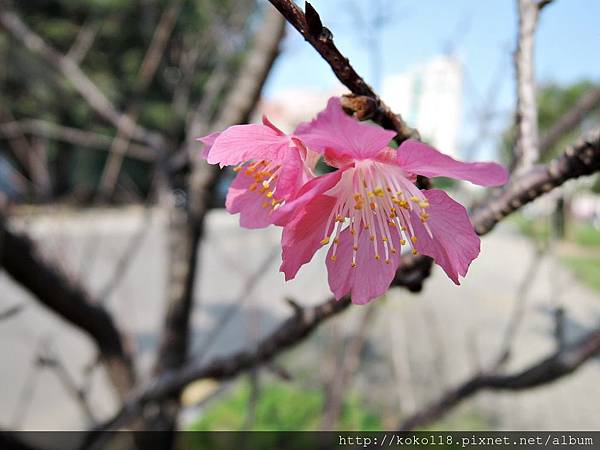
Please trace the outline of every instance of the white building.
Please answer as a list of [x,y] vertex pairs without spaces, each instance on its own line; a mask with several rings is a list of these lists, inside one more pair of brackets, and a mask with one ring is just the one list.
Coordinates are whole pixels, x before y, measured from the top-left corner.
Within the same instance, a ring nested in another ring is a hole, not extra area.
[[[383,82],[382,97],[392,110],[402,115],[409,125],[418,129],[423,139],[445,153],[458,157],[458,143],[460,120],[462,73],[460,64],[456,58],[447,56],[440,56],[400,74],[385,76]],[[325,107],[328,97],[335,95],[341,95],[348,92],[343,86],[339,85],[330,89],[320,90],[301,88],[278,92],[274,97],[261,100],[257,110],[257,114],[266,114],[272,122],[287,132],[291,132],[298,123],[310,120]],[[260,115],[256,115],[254,121],[260,121]]]
[[384,77],[382,92],[382,98],[390,106],[392,110],[402,115],[409,125],[418,129],[423,139],[436,147],[442,152],[458,157],[458,146],[461,106],[462,73],[461,66],[457,58],[450,56],[440,56],[414,67],[403,73]]

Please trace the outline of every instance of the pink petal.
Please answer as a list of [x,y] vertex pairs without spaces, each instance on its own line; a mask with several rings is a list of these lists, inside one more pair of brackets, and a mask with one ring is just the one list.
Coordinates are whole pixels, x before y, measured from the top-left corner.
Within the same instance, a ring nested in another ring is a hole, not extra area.
[[[376,260],[373,245],[369,238],[370,234],[367,230],[360,230],[358,238],[357,266],[352,268],[353,238],[348,227],[339,234],[339,242],[336,252],[336,260],[332,262],[333,246],[329,249],[327,257],[328,279],[330,288],[338,300],[344,296],[350,294],[352,302],[356,304],[364,304],[384,294],[388,289],[394,277],[399,264],[399,250],[395,255],[390,253],[390,262],[386,263],[383,258]],[[396,237],[394,244],[396,249],[400,249],[399,241]],[[397,232],[392,234],[397,236]]]
[[358,159],[365,159],[373,156],[386,147],[396,133],[377,126],[361,123],[344,113],[339,98],[333,97],[328,100],[327,108],[319,114],[310,122],[300,124],[293,135],[298,137],[312,150],[324,154],[328,148],[341,156],[346,155]]
[[286,200],[296,193],[308,180],[308,177],[304,168],[304,164],[298,151],[292,149],[286,152],[282,161],[281,160],[282,167],[278,175],[276,186],[277,198]]
[[272,223],[272,216],[270,213],[270,208],[263,208],[262,205],[266,200],[264,196],[255,191],[249,191],[248,188],[254,181],[252,177],[246,176],[241,171],[234,179],[229,188],[226,199],[226,209],[230,214],[240,213],[240,226],[247,228],[262,228],[266,227]]
[[343,173],[342,169],[314,178],[304,184],[298,192],[281,207],[274,212],[274,224],[282,226],[286,224],[291,218],[298,211],[304,206],[308,205],[312,200],[329,190],[338,183]]
[[432,257],[435,261],[455,283],[459,284],[459,275],[464,277],[470,264],[478,255],[480,251],[480,239],[475,232],[472,224],[464,207],[448,196],[444,191],[435,189],[423,191],[431,206],[427,209],[430,218],[426,222],[432,232],[433,240],[415,212],[411,212],[412,222],[417,239],[415,246],[419,253]]
[[398,148],[396,163],[408,172],[428,177],[442,176],[465,180],[483,186],[497,186],[505,184],[508,178],[508,172],[502,165],[491,162],[479,162],[471,163],[458,161],[416,140],[407,140]]
[[278,134],[281,135],[283,135],[286,134],[282,131],[270,121],[267,117],[268,116],[263,115],[262,117],[262,121],[263,125],[267,126],[273,130]]
[[278,162],[283,160],[291,142],[289,137],[280,133],[269,126],[256,124],[232,126],[224,131],[216,138],[208,155],[207,161],[211,164],[219,163],[221,167],[228,165],[236,165],[251,160],[266,160]]
[[207,158],[212,146],[217,138],[221,133],[222,132],[215,132],[206,136],[198,138],[195,140],[202,142],[204,145],[202,150],[200,154],[201,158],[205,159]]
[[[335,198],[325,195],[320,195],[307,204],[303,206],[285,226],[282,236],[282,263],[280,269],[285,275],[286,281],[294,278],[302,265],[309,262],[312,258],[314,254],[321,246],[321,241],[324,237],[328,216],[335,203]],[[333,227],[332,223],[326,233],[329,235]]]

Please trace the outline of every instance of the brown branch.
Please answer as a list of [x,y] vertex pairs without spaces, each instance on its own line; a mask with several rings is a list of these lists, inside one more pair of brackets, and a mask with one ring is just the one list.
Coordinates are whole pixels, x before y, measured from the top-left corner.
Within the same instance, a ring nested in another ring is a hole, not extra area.
[[0,257],[2,267],[16,282],[27,290],[43,305],[56,314],[88,335],[96,344],[100,352],[102,360],[110,378],[118,393],[123,396],[130,390],[134,383],[134,373],[131,356],[119,333],[110,314],[105,309],[94,302],[83,288],[69,280],[67,276],[54,266],[48,264],[40,255],[35,245],[28,237],[11,231],[4,222],[4,218],[0,218],[0,234],[2,235]]
[[90,446],[90,444],[100,442],[103,437],[103,433],[123,427],[138,415],[146,404],[162,400],[167,397],[179,392],[191,382],[204,378],[230,379],[253,367],[269,363],[280,354],[303,341],[314,332],[319,325],[347,309],[351,303],[348,297],[340,300],[331,299],[317,306],[304,308],[294,303],[294,314],[270,334],[264,338],[252,349],[241,351],[225,357],[218,357],[205,364],[192,361],[178,370],[167,372],[153,381],[126,402],[115,416],[89,433],[87,445],[83,448],[100,448],[100,446]]
[[17,304],[12,306],[11,306],[0,311],[0,321],[3,321],[11,318],[17,315],[21,312],[22,312],[24,308],[24,304]]
[[[320,429],[325,431],[336,429],[342,410],[343,402],[348,389],[352,384],[353,376],[359,368],[361,363],[361,354],[368,340],[368,333],[376,316],[376,312],[377,304],[370,304],[363,313],[359,325],[354,331],[350,341],[344,349],[340,351],[340,348],[332,348],[332,362],[334,366],[325,389],[325,404],[323,410],[323,416]],[[334,342],[334,346],[337,346],[337,342]]]
[[482,235],[488,233],[501,220],[516,210],[569,180],[594,173],[600,170],[600,128],[590,133],[570,147],[563,154],[546,164],[535,166],[525,173],[514,178],[503,188],[486,204],[471,215],[472,221],[478,234]]
[[385,128],[397,131],[396,139],[399,143],[411,137],[418,137],[417,133],[406,124],[400,116],[393,113],[391,109],[387,106],[351,65],[348,59],[336,48],[331,31],[323,26],[319,15],[310,3],[306,2],[305,13],[291,0],[270,0],[271,3],[286,19],[316,50],[330,66],[336,76],[354,95],[368,97],[373,104],[373,110],[370,117]]
[[99,190],[100,195],[104,198],[110,198],[114,191],[124,158],[127,153],[130,141],[135,129],[140,110],[139,97],[145,93],[155,75],[183,5],[183,0],[173,0],[164,11],[157,25],[151,42],[136,76],[136,99],[130,104],[125,115],[125,119],[119,122],[116,137],[110,149],[110,154],[101,176]]
[[[600,171],[600,130],[596,130],[580,140],[566,150],[565,153],[546,164],[533,166],[530,170],[515,178],[497,192],[482,206],[471,213],[471,219],[476,231],[480,236],[488,233],[504,218],[521,207],[568,181],[573,179]],[[408,255],[404,257],[391,286],[404,286],[412,292],[418,292],[422,289],[424,281],[430,276],[433,260],[423,255],[415,256]]]
[[[187,195],[185,204],[175,205],[170,209],[169,234],[170,251],[167,308],[154,371],[157,376],[182,367],[188,358],[190,318],[193,302],[200,242],[204,232],[204,218],[211,204],[211,201],[220,172],[217,167],[213,167],[196,158],[192,165],[192,172],[187,183],[184,187]],[[233,85],[223,103],[220,115],[213,128],[217,129],[247,121],[257,101],[267,76],[279,51],[279,46],[284,30],[284,21],[271,10],[267,10],[263,20],[257,31],[245,60]],[[160,403],[155,416],[149,419],[153,428],[173,429],[179,408],[179,401],[174,391]],[[195,127],[190,127],[181,151],[189,156],[198,144],[193,139],[199,136],[192,134],[198,131]],[[174,176],[172,180],[173,188],[180,181]]]
[[538,140],[538,125],[536,95],[536,83],[534,73],[534,37],[540,10],[536,0],[517,0],[519,21],[517,48],[515,54],[515,61],[517,96],[517,102],[515,123],[516,129],[516,141],[513,168],[519,172],[529,169],[539,159]]
[[132,123],[126,116],[118,111],[110,101],[92,81],[85,74],[80,67],[71,57],[63,55],[48,44],[38,35],[29,28],[13,10],[3,6],[0,10],[0,25],[25,46],[29,51],[43,59],[47,64],[59,72],[73,87],[77,91],[93,110],[116,127],[122,127],[126,124],[130,127],[134,138],[158,150],[162,147],[162,137],[158,134]]
[[[24,133],[70,143],[78,147],[84,147],[101,150],[109,150],[114,138],[108,135],[98,133],[65,126],[51,122],[34,119],[23,119],[23,120],[0,123],[0,134],[5,137],[10,138],[16,137]],[[134,158],[144,161],[151,162],[157,160],[157,153],[148,147],[135,143],[131,143],[129,149],[128,156]]]
[[583,120],[588,114],[600,106],[600,85],[583,94],[579,100],[562,116],[556,121],[540,141],[539,148],[542,155],[548,152],[555,145],[560,141],[560,139],[575,129]]
[[576,342],[552,354],[546,358],[515,374],[507,375],[501,375],[479,374],[468,380],[456,388],[447,392],[437,401],[408,418],[400,426],[400,430],[411,430],[429,424],[442,417],[445,413],[476,393],[484,389],[493,390],[523,390],[550,383],[572,373],[591,358],[600,353],[600,329],[593,330]]
[[66,56],[72,59],[78,64],[82,62],[91,48],[102,25],[100,20],[91,19],[85,22],[80,28],[74,42],[68,52]]
[[555,0],[538,0],[537,7],[540,11],[541,10],[545,7],[551,4]]
[[[203,219],[208,207],[208,195],[212,189],[218,172],[203,161],[198,160],[192,173],[188,190],[189,199],[187,209],[175,207],[171,214],[171,227],[172,262],[170,266],[170,294],[168,310],[157,365],[157,372],[179,366],[185,359],[187,353],[188,323],[194,285],[194,279],[199,243],[202,232]],[[278,53],[279,45],[283,35],[283,21],[273,13],[267,12],[237,79],[224,102],[222,112],[215,126],[221,128],[246,121],[252,111],[271,67]],[[193,131],[189,131],[185,145],[193,141]]]

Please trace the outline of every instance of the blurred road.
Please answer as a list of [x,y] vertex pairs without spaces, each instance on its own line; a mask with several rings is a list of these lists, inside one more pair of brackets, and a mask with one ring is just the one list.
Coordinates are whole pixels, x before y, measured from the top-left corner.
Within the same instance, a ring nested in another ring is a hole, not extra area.
[[[446,387],[453,386],[496,355],[519,285],[535,254],[529,243],[509,228],[501,228],[483,241],[482,254],[473,264],[469,275],[461,287],[455,287],[439,269],[429,281],[423,294],[418,297],[401,290],[392,290],[382,302],[369,340],[368,365],[356,375],[354,387],[368,389],[372,402],[381,402],[383,411],[409,412],[419,405],[432,400]],[[149,367],[160,329],[165,287],[164,272],[167,247],[165,236],[166,216],[161,212],[133,208],[119,211],[106,210],[21,217],[13,222],[14,227],[28,230],[40,244],[48,258],[58,261],[74,279],[80,279],[95,295],[101,295],[113,281],[115,264],[123,255],[131,253],[131,262],[105,300],[141,355],[141,371]],[[288,295],[308,304],[320,302],[328,296],[322,256],[301,271],[297,280],[286,284],[279,272],[278,229],[244,230],[238,227],[236,218],[219,211],[210,214],[198,275],[198,291],[194,315],[194,354],[208,357],[243,348],[270,331],[291,311],[282,299]],[[0,425],[5,428],[46,429],[79,429],[87,427],[86,415],[65,392],[65,374],[48,367],[40,371],[35,365],[40,356],[57,356],[77,387],[89,382],[91,406],[99,418],[108,417],[117,405],[102,370],[84,371],[94,360],[93,347],[85,337],[42,308],[2,272],[0,276],[0,312],[12,305],[25,305],[21,313],[0,323],[0,352],[3,356],[0,378]],[[498,429],[600,429],[600,366],[596,359],[573,375],[547,387],[520,393],[485,393],[466,403],[456,414],[476,414]],[[600,320],[600,300],[597,294],[582,286],[551,258],[540,259],[540,267],[527,298],[523,324],[514,341],[514,357],[506,368],[513,371],[547,355],[555,346],[553,310],[559,302],[566,307],[567,340],[573,339]],[[350,335],[362,307],[356,307],[335,321]],[[314,341],[298,350],[312,357],[323,351]],[[132,240],[141,244],[132,252]]]

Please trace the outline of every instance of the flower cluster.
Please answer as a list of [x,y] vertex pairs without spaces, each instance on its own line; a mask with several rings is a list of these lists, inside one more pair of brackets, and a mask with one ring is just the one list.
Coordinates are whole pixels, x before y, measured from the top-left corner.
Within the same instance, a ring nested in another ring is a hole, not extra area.
[[[327,264],[329,286],[337,299],[349,294],[354,303],[363,304],[383,294],[389,287],[400,264],[401,252],[407,251],[432,257],[455,283],[459,285],[459,276],[465,276],[471,261],[479,255],[480,243],[464,207],[439,189],[419,190],[415,184],[417,175],[432,177],[442,176],[465,180],[484,186],[499,186],[507,181],[507,170],[496,163],[469,163],[457,161],[418,141],[406,140],[396,150],[388,145],[396,133],[370,124],[358,122],[344,113],[339,98],[332,97],[326,109],[310,122],[300,124],[292,135],[287,135],[264,118],[262,124],[238,125],[199,139],[204,145],[202,156],[210,163],[233,167],[237,174],[228,192],[226,206],[229,213],[239,213],[241,226],[258,229],[273,224],[283,227],[281,269],[287,280],[293,279],[302,265],[308,263],[320,247],[328,247]],[[314,168],[320,158],[337,171],[317,176]]]

